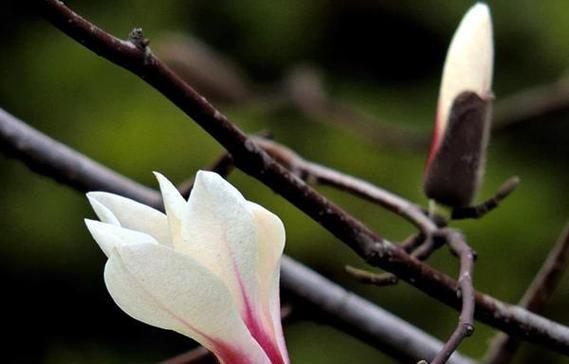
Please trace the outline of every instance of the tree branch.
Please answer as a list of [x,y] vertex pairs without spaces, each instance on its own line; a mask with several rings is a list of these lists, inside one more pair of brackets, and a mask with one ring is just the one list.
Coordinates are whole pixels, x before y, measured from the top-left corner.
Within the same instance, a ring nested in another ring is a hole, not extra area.
[[[460,274],[459,283],[462,301],[458,327],[453,333],[449,340],[433,360],[432,364],[444,364],[466,336],[471,336],[474,330],[473,316],[474,308],[474,291],[472,279],[474,255],[472,250],[467,244],[462,234],[447,228],[439,230],[437,225],[424,213],[421,208],[396,195],[364,181],[337,171],[305,160],[291,150],[274,142],[260,139],[256,141],[267,153],[303,179],[315,183],[328,184],[377,203],[398,214],[417,226],[425,236],[424,243],[415,250],[413,255],[420,260],[427,259],[442,243],[437,243],[434,234],[440,235],[446,241],[453,252],[460,257]],[[360,282],[380,286],[392,285],[398,282],[397,276],[388,273],[378,274],[348,266],[345,271]],[[497,206],[513,189],[502,187],[496,197],[483,205],[486,209],[480,208],[476,210],[486,212]],[[507,184],[507,186],[513,185],[517,180]]]
[[[105,186],[112,185],[116,193],[126,197],[142,199],[150,206],[156,207],[161,204],[160,196],[156,195],[154,190],[136,183],[131,180],[92,160],[85,158],[75,151],[28,126],[0,108],[0,151],[6,155],[19,159],[35,172],[52,178],[59,182],[70,185],[81,192],[87,192],[93,190],[103,190]],[[91,174],[93,170],[97,170],[97,174]]]
[[[293,70],[288,77],[287,88],[290,100],[296,107],[309,117],[323,123],[344,127],[357,133],[371,142],[393,147],[417,150],[427,148],[431,135],[420,131],[401,127],[394,122],[389,122],[368,116],[330,99],[325,90],[322,78],[317,71],[309,67],[303,66]],[[492,130],[500,131],[514,124],[552,113],[565,111],[569,110],[569,77],[564,76],[553,82],[523,90],[507,96],[495,104],[493,117]]]
[[170,66],[189,83],[193,85],[200,92],[213,100],[227,104],[233,104],[247,102],[252,96],[250,80],[245,77],[243,71],[227,56],[219,52],[201,39],[194,36],[180,33],[170,33],[161,36],[157,39],[153,39],[153,47],[164,62]]
[[459,291],[462,302],[461,311],[458,325],[451,337],[430,364],[442,364],[446,363],[451,354],[456,350],[463,339],[473,334],[474,328],[475,290],[474,292],[472,277],[475,255],[473,251],[467,243],[463,235],[455,230],[447,228],[440,230],[440,238],[444,238],[452,251],[460,258],[459,287]]
[[[565,227],[557,243],[552,249],[526,292],[520,301],[519,305],[533,312],[539,313],[543,308],[553,294],[559,283],[562,275],[566,269],[569,262],[569,222]],[[521,343],[518,339],[499,332],[494,338],[486,355],[483,363],[492,364],[507,364],[515,354]]]
[[[435,239],[431,236],[427,238],[422,234],[417,234],[408,238],[398,246],[415,258],[422,261],[426,260],[445,243],[440,239]],[[397,284],[399,280],[397,276],[391,273],[376,273],[348,266],[345,267],[346,272],[361,283],[368,284],[372,284],[380,287]]]
[[[138,75],[169,99],[226,148],[235,160],[237,167],[270,187],[312,218],[345,243],[370,264],[391,272],[431,296],[455,308],[461,307],[461,300],[456,297],[457,281],[411,257],[402,250],[374,233],[370,229],[316,192],[270,157],[229,120],[149,52],[140,49],[130,43],[117,39],[76,14],[58,0],[36,0],[39,10],[53,25],[98,54]],[[569,328],[565,327],[533,314],[521,308],[507,305],[486,295],[477,294],[476,315],[479,319],[509,333],[543,345],[569,355]]]
[[274,141],[259,138],[255,138],[255,142],[277,161],[287,168],[294,174],[311,184],[319,184],[331,186],[378,204],[391,211],[403,217],[421,230],[425,235],[429,235],[435,232],[438,227],[422,210],[419,206],[391,192],[365,181],[338,171],[306,160],[290,149]]
[[[282,278],[290,281],[294,279],[287,275],[292,274],[296,277],[302,277],[295,292],[296,296],[314,304],[316,318],[327,324],[341,329],[345,332],[351,330],[350,334],[366,342],[371,344],[369,340],[379,327],[375,327],[374,322],[382,322],[384,334],[382,338],[383,346],[379,349],[391,356],[404,362],[409,362],[401,354],[413,357],[415,362],[423,358],[433,358],[442,348],[443,344],[436,339],[424,340],[420,343],[416,340],[412,340],[413,326],[401,319],[380,308],[337,285],[330,292],[325,301],[323,296],[311,288],[318,287],[326,283],[326,279],[288,257],[285,257],[287,270],[282,270]],[[459,353],[454,353],[449,363],[466,360]],[[348,322],[357,323],[357,325],[346,326]],[[399,352],[400,349],[407,353]]]
[[[410,222],[421,230],[421,234],[410,237],[407,241],[398,246],[419,260],[427,260],[432,253],[442,245],[436,243],[432,236],[439,228],[447,223],[443,217],[436,215],[431,217],[419,206],[391,192],[358,178],[322,165],[306,160],[291,149],[274,141],[256,137],[255,142],[272,157],[301,179],[312,185],[318,184],[331,186],[372,202],[376,203]],[[395,274],[387,273],[378,274],[351,267],[346,267],[346,272],[363,283],[373,284],[383,286],[397,283],[398,279]]]
[[493,128],[495,130],[502,130],[513,124],[533,118],[552,113],[569,109],[569,77],[563,77],[554,82],[530,88],[508,96],[495,105]]
[[[346,290],[285,255],[282,262],[281,273],[281,283],[284,290],[302,303],[302,307],[309,307],[320,314],[319,320],[388,353],[405,361],[416,361],[422,358],[434,356],[442,347],[441,342],[386,311]],[[34,129],[0,109],[0,144],[6,149],[13,152],[8,155],[24,162],[34,171],[41,170],[42,174],[81,192],[98,190],[121,194],[144,204],[163,210],[161,197],[157,191],[144,187],[133,181],[119,175],[98,163],[54,140]],[[472,362],[455,353],[450,362],[452,364],[470,364]],[[75,168],[80,168],[80,173],[75,172]]]
[[321,123],[353,131],[375,145],[379,144],[401,149],[418,150],[428,147],[430,135],[412,128],[404,128],[394,122],[388,122],[372,117],[341,103],[332,100],[326,92],[322,79],[316,70],[307,66],[298,66],[288,74],[286,82],[286,92],[291,104],[307,117]]
[[394,285],[398,283],[398,277],[390,273],[376,273],[361,269],[348,265],[345,268],[346,272],[353,278],[361,283],[374,285],[380,287],[389,286]]
[[500,205],[502,201],[510,195],[516,189],[520,182],[519,177],[515,176],[510,178],[502,184],[494,196],[480,204],[475,206],[465,207],[455,207],[452,211],[451,219],[455,220],[466,219],[477,219],[482,217],[496,208]]

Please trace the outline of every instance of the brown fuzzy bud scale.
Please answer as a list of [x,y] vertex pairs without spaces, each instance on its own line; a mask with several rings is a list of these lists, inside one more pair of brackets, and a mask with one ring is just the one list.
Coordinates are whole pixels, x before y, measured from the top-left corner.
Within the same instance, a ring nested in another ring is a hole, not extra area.
[[479,187],[484,172],[486,149],[489,137],[491,101],[482,99],[475,92],[462,92],[455,99],[452,105],[447,125],[442,135],[437,136],[442,139],[437,147],[431,151],[424,179],[424,191],[428,197],[448,206],[457,207],[462,207],[470,205]]

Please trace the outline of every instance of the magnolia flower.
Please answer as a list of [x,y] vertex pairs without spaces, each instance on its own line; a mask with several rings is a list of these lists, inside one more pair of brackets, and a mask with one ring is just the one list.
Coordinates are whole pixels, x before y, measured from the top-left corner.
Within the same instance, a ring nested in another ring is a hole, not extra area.
[[284,364],[289,362],[281,325],[279,295],[279,268],[285,240],[285,232],[281,219],[262,207],[245,199],[235,188],[214,172],[199,171],[190,197],[187,202],[165,177],[156,172],[164,202],[166,214],[124,197],[104,192],[89,192],[87,196],[100,221],[86,220],[88,229],[108,258],[104,273],[105,283],[113,299],[120,308],[134,318],[153,326],[176,331],[197,341],[214,353],[220,362],[226,364]]
[[489,117],[493,66],[493,47],[491,18],[488,6],[479,2],[469,10],[462,20],[450,44],[443,72],[433,139],[427,163],[424,185],[425,191],[428,197],[450,206],[465,206],[470,204],[480,183],[485,161],[485,154],[488,138],[490,121]]

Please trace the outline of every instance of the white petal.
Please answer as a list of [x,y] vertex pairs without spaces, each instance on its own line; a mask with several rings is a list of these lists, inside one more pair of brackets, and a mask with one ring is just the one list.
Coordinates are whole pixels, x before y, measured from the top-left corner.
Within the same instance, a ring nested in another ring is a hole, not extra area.
[[258,251],[260,264],[259,270],[261,274],[265,272],[272,272],[280,260],[284,250],[286,236],[285,235],[285,229],[283,224],[279,217],[263,207],[253,202],[247,201],[247,206],[253,215],[256,229],[259,239]]
[[196,176],[195,182],[188,202],[186,218],[183,225],[183,235],[184,243],[180,250],[190,255],[214,272],[223,280],[233,294],[242,312],[246,310],[246,299],[256,301],[257,288],[256,261],[257,248],[255,225],[252,214],[248,209],[246,200],[236,189],[216,173],[199,171]]
[[97,199],[99,192],[91,192],[86,195],[92,207],[99,219],[103,222],[111,224],[121,226],[120,222],[110,209],[106,207]]
[[166,245],[171,245],[171,240],[166,217],[163,213],[150,207],[127,198],[107,192],[89,192],[87,196],[95,212],[101,221],[112,224],[119,225],[126,228],[142,232],[152,236],[159,242]]
[[225,363],[239,362],[236,358],[242,359],[244,363],[259,364],[269,363],[268,359],[257,343],[248,332],[235,307],[230,293],[218,278],[190,257],[179,253],[170,248],[154,244],[135,244],[122,246],[114,250],[105,269],[105,279],[108,289],[116,303],[127,313],[137,319],[151,325],[176,331],[195,339],[212,351]]
[[93,220],[85,219],[86,226],[107,257],[111,255],[113,248],[128,244],[142,243],[153,244],[159,244],[153,237],[144,233],[128,229],[119,226]]
[[182,222],[186,213],[186,202],[177,189],[168,179],[158,172],[154,172],[155,175],[159,183],[163,199],[170,231],[170,235],[172,239],[172,243],[176,246],[180,243]]
[[[175,249],[195,259],[217,275],[229,289],[240,310],[242,317],[253,336],[261,345],[275,362],[288,362],[285,348],[280,325],[280,309],[278,299],[278,265],[284,244],[284,228],[281,221],[274,215],[259,206],[248,202],[235,188],[216,173],[199,171],[196,176],[195,183],[186,207],[186,216],[180,211],[178,193],[167,181],[163,181],[163,190],[172,190],[171,195],[175,196],[173,212],[182,218],[181,233],[182,241],[175,244]],[[278,317],[279,321],[276,325],[274,317]],[[170,209],[167,216],[170,220]]]
[[476,3],[463,18],[451,41],[444,67],[439,98],[437,121],[437,128],[441,133],[445,130],[451,108],[455,98],[464,91],[471,91],[476,93],[483,99],[487,99],[491,94],[493,66],[493,44],[492,27],[490,11],[487,5],[482,3]]
[[285,362],[289,362],[288,353],[286,346],[282,329],[281,316],[279,279],[280,275],[280,262],[283,252],[285,244],[285,231],[283,223],[277,216],[261,206],[252,202],[248,202],[249,208],[254,215],[258,237],[258,246],[257,250],[258,254],[257,267],[259,277],[260,291],[259,297],[262,313],[263,311],[263,324],[267,331],[271,334],[273,341],[277,343],[281,355],[285,360]]
[[238,305],[242,317],[253,336],[272,357],[280,351],[276,346],[272,328],[267,328],[267,323],[272,321],[266,316],[267,296],[262,294],[263,289],[261,281],[272,281],[272,274],[266,277],[267,269],[258,269],[261,265],[259,246],[259,238],[256,221],[247,201],[237,190],[217,174],[199,171],[189,200],[188,215],[184,225],[183,235],[186,243],[183,247],[184,251],[195,258],[214,272],[224,281]]

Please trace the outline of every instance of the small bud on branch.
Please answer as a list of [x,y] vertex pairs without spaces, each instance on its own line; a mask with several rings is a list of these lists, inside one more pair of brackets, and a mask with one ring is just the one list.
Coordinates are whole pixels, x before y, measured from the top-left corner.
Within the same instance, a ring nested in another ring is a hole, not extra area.
[[492,27],[489,9],[486,4],[478,3],[469,10],[461,22],[451,42],[444,67],[432,145],[427,162],[424,183],[424,189],[427,196],[441,203],[454,207],[469,206],[481,182],[485,161],[485,152],[488,140],[490,121],[490,108],[493,55]]

